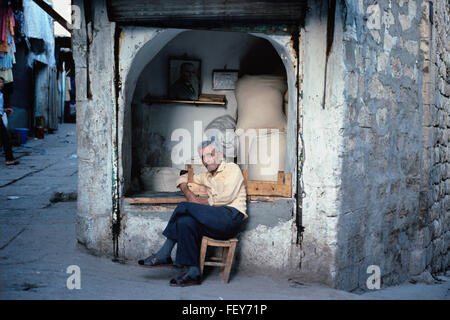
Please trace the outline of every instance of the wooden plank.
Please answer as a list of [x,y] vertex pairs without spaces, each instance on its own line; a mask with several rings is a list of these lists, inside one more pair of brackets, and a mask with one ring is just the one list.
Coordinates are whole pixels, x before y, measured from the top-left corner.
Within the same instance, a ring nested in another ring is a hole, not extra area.
[[147,197],[135,198],[128,197],[124,199],[129,202],[131,205],[148,204],[175,204],[188,200],[184,197],[176,198],[171,198],[157,197],[151,198]]
[[205,261],[204,265],[207,266],[211,266],[222,267],[226,266],[226,264],[222,262],[215,262],[209,261]]
[[221,257],[210,257],[209,260],[212,261],[216,261],[223,262],[223,258]]
[[246,187],[248,183],[248,170],[242,170],[242,172],[244,179],[244,183]]
[[283,199],[286,197],[276,196],[264,196],[252,195],[248,195],[247,197],[247,201],[260,201],[269,202],[273,202],[277,200]]
[[282,171],[278,171],[277,183],[279,184],[283,184],[284,172]]
[[226,101],[226,97],[225,95],[207,94],[201,94],[200,93],[198,101],[213,102],[221,102],[225,103]]
[[188,183],[192,183],[193,181],[194,171],[191,165],[189,164],[187,164],[188,176]]
[[152,1],[144,0],[108,0],[108,15],[111,21],[122,22],[147,22],[158,21],[176,25],[183,21],[192,25],[197,22],[208,21],[219,21],[223,23],[252,22],[260,22],[269,24],[280,23],[298,23],[303,20],[307,9],[307,0],[229,0],[225,1],[219,0],[193,0],[189,1],[181,0],[156,0]]
[[[248,170],[242,170],[246,187],[248,201],[274,201],[283,198],[290,198],[292,195],[292,177],[290,173],[283,174],[282,170],[278,174],[276,182],[272,181],[248,180]],[[135,198],[131,197],[125,198],[131,205],[148,204],[176,204],[187,200],[184,196],[168,197],[137,197]],[[191,165],[187,165],[188,173],[188,182],[192,184],[194,172]],[[201,194],[200,198],[207,198],[207,195]]]
[[72,33],[73,28],[72,24],[68,22],[57,12],[48,4],[45,1],[41,0],[33,0],[37,5],[49,15],[57,22],[62,26],[70,33]]
[[218,101],[205,99],[201,100],[178,100],[174,99],[158,98],[146,98],[141,100],[142,102],[147,104],[158,103],[172,103],[185,104],[204,105],[226,106],[226,101]]

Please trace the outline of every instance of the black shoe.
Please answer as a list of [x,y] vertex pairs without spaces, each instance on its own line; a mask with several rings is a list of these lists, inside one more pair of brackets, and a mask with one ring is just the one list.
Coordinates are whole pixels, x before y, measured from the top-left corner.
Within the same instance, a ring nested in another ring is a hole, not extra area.
[[196,278],[195,279],[190,277],[187,273],[186,273],[181,276],[180,276],[175,279],[171,279],[170,282],[170,286],[181,287],[183,287],[195,285],[200,285],[201,283],[200,277]]
[[145,259],[141,260],[138,261],[138,264],[144,267],[150,268],[169,267],[173,266],[173,262],[171,258],[172,257],[168,257],[167,261],[165,262],[162,261],[157,258],[155,254],[152,254],[152,255]]

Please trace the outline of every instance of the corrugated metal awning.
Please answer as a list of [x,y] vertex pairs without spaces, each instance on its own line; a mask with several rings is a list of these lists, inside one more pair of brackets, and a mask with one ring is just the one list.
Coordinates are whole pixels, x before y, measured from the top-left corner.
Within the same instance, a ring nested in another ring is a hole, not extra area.
[[225,0],[156,0],[152,1],[140,0],[108,0],[108,14],[111,21],[134,25],[143,25],[159,27],[174,27],[178,28],[207,27],[211,28],[220,27],[263,25],[303,25],[307,0]]

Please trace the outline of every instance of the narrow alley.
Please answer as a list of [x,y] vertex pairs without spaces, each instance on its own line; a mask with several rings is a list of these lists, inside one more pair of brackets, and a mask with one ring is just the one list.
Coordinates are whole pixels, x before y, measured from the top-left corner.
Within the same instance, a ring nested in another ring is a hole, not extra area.
[[[72,299],[165,299],[186,300],[271,299],[276,300],[331,299],[449,299],[450,277],[440,277],[430,285],[423,283],[406,283],[402,285],[358,294],[337,290],[281,275],[248,274],[238,271],[233,273],[227,286],[223,284],[215,270],[208,273],[200,287],[176,288],[168,286],[169,279],[181,272],[176,269],[163,269],[151,270],[139,267],[135,261],[113,262],[110,258],[94,256],[77,243],[75,233],[77,176],[76,133],[75,124],[64,124],[53,134],[47,134],[44,139],[30,140],[24,145],[14,148],[14,152],[21,164],[13,166],[0,165],[0,300],[23,299],[65,300]],[[68,289],[68,282],[71,272],[67,273],[69,266],[78,266],[80,271],[80,289]]]

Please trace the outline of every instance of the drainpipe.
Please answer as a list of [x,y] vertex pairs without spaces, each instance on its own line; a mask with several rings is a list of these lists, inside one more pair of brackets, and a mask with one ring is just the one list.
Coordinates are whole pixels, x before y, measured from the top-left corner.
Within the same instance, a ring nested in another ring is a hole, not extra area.
[[112,150],[113,148],[112,163],[112,224],[113,248],[114,257],[113,262],[120,262],[119,257],[119,238],[121,225],[120,200],[119,158],[118,154],[119,128],[118,118],[119,112],[119,95],[121,88],[121,83],[119,71],[120,36],[121,30],[115,24],[114,41],[114,92],[115,100],[111,101],[113,105],[114,114],[113,121],[114,122],[113,129]]
[[[303,154],[303,141],[302,134],[300,130],[302,127],[300,122],[299,105],[298,100],[302,93],[301,93],[299,81],[300,72],[300,68],[302,61],[300,61],[300,31],[298,26],[291,34],[292,44],[292,48],[295,53],[297,67],[296,70],[296,75],[295,88],[297,91],[297,115],[296,120],[297,124],[296,147],[296,175],[296,191],[295,195],[296,201],[296,211],[295,222],[297,230],[296,240],[296,244],[299,245],[301,244],[302,236],[304,229],[302,225],[302,209],[303,187],[301,183],[302,182]],[[301,142],[301,147],[299,151],[299,142]]]

